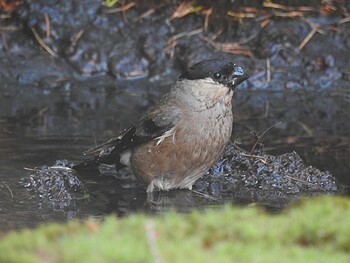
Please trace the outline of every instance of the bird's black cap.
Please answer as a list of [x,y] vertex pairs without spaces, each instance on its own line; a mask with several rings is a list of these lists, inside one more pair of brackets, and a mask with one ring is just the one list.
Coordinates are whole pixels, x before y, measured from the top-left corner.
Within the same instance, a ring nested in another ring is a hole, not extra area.
[[216,82],[230,87],[234,87],[248,78],[248,75],[244,71],[242,67],[238,66],[232,62],[220,59],[208,59],[210,60],[205,60],[195,64],[192,66],[180,76],[180,79],[186,79],[191,80],[211,78]]

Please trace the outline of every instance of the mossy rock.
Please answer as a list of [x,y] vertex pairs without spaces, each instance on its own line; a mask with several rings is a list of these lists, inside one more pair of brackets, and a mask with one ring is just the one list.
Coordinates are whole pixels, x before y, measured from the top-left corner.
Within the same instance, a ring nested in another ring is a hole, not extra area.
[[350,198],[332,197],[323,196],[303,201],[277,214],[268,213],[258,207],[237,207],[227,206],[221,209],[209,209],[204,212],[195,211],[189,214],[180,214],[173,212],[158,216],[133,215],[120,219],[110,215],[103,220],[72,221],[67,224],[53,224],[43,225],[35,229],[26,229],[2,235],[0,242],[0,262],[21,262],[25,263],[50,262],[205,262],[350,262]]

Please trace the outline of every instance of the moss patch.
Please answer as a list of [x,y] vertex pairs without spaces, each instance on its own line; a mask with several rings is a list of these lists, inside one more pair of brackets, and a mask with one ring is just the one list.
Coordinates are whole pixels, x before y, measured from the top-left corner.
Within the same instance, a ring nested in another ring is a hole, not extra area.
[[119,219],[111,215],[101,222],[93,220],[82,222],[73,221],[65,225],[55,224],[44,225],[32,230],[22,230],[18,232],[12,232],[2,237],[0,241],[0,262],[21,262],[25,263],[48,262],[186,262],[253,262],[350,262],[350,200],[346,198],[334,197],[320,197],[307,200],[286,210],[280,214],[269,214],[256,207],[241,208],[228,206],[220,210],[208,210],[204,212],[195,212],[187,214],[168,213],[162,216],[152,217],[141,215],[132,215],[126,218]]

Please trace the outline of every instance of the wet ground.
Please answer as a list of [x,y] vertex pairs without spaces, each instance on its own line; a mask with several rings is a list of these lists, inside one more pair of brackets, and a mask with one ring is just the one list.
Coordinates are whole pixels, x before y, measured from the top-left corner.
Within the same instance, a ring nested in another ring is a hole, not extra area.
[[[210,6],[203,2],[201,11],[186,15],[178,2],[163,6],[130,1],[111,9],[102,5],[100,1],[84,1],[84,4],[66,1],[58,5],[53,1],[27,1],[0,14],[0,81],[0,142],[0,229],[30,226],[49,221],[56,221],[115,213],[123,215],[136,211],[155,213],[174,208],[181,211],[220,205],[224,203],[246,204],[257,203],[275,211],[301,197],[317,194],[349,194],[350,178],[350,47],[349,6],[341,1],[327,7],[314,0],[308,6],[314,11],[300,11],[296,5],[288,10],[263,7],[254,2],[248,7],[244,1],[224,1],[208,16]],[[241,164],[250,164],[263,173],[257,181],[240,170],[239,175],[232,176],[237,155],[229,149],[221,162],[210,174],[196,184],[198,192],[172,191],[149,196],[127,179],[116,178],[113,171],[105,170],[102,176],[94,171],[79,177],[63,167],[82,158],[81,153],[97,143],[102,142],[134,122],[147,107],[154,104],[185,67],[196,61],[212,57],[227,57],[244,66],[251,78],[237,89],[234,105],[236,117],[235,133],[231,141],[249,153],[259,137],[258,150],[263,149],[264,158],[241,156]],[[284,164],[286,159],[308,174],[302,177],[281,173],[290,177],[282,177],[261,165],[262,161],[271,160]],[[250,14],[251,18],[238,18],[238,14]],[[302,12],[293,17],[291,12]],[[284,189],[278,186],[282,181]]]

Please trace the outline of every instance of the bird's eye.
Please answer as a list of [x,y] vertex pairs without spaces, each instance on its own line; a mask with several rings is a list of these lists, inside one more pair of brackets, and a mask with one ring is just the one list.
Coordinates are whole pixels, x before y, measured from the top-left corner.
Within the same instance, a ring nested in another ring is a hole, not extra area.
[[215,79],[220,79],[222,76],[223,75],[219,72],[215,72],[217,73],[213,73],[215,74],[213,75]]

